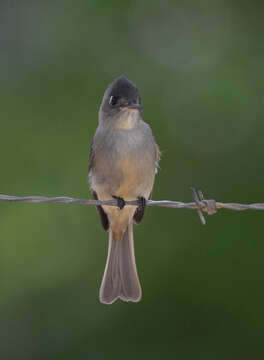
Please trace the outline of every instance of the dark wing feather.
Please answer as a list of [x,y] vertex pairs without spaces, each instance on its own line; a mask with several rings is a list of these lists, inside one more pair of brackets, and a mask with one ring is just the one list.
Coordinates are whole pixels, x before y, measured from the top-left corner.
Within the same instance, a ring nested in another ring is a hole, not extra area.
[[[134,223],[138,224],[142,221],[144,214],[145,210],[145,206],[143,207],[137,207],[136,211],[135,212],[133,217]],[[158,146],[153,136],[154,144],[155,158],[156,172],[158,168],[158,164],[160,159],[160,151]],[[151,199],[152,193],[152,191],[149,196],[149,199]]]
[[[96,206],[98,212],[100,216],[101,222],[104,229],[105,230],[107,231],[109,228],[109,221],[107,216],[102,207],[103,206]],[[90,173],[94,165],[95,155],[95,153],[93,149],[93,139],[90,148],[90,153],[88,165],[88,172]],[[98,197],[96,192],[92,189],[92,194],[95,200],[98,200]]]
[[[102,207],[103,206],[96,206],[98,212],[100,216],[101,222],[104,229],[104,230],[108,231],[109,227],[109,221],[107,216]],[[93,196],[95,200],[98,200],[97,192],[93,191]]]
[[93,166],[95,155],[95,153],[93,149],[93,139],[90,146],[90,151],[88,165],[88,173],[90,172]]
[[145,209],[145,207],[137,207],[136,211],[135,212],[133,217],[134,223],[139,224],[142,220],[144,215]]

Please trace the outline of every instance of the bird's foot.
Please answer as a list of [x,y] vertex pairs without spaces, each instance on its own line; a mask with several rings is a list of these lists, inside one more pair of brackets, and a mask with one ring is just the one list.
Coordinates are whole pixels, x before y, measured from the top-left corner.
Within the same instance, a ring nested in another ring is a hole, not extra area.
[[121,211],[124,207],[125,207],[126,203],[124,199],[121,197],[116,196],[112,195],[113,198],[117,200],[117,205]]
[[146,206],[146,199],[144,197],[140,196],[136,199],[138,199],[138,204],[139,208],[144,209]]

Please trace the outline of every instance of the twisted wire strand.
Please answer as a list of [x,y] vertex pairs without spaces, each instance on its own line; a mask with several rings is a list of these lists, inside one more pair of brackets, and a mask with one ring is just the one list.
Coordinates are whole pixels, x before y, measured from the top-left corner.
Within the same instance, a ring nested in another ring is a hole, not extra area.
[[[188,209],[197,210],[201,221],[204,225],[206,223],[203,212],[212,215],[220,209],[225,209],[237,211],[252,210],[264,210],[264,203],[241,204],[239,203],[229,203],[217,202],[214,200],[205,200],[201,191],[197,191],[193,188],[191,188],[194,202],[185,203],[180,201],[160,200],[146,200],[146,206],[157,206],[169,208]],[[22,197],[0,194],[0,202],[16,202],[39,203],[55,203],[78,204],[94,206],[102,205],[113,206],[118,206],[117,199],[102,201],[91,199],[83,199],[64,196],[49,197],[39,196],[30,196]],[[131,201],[126,201],[126,205],[140,206],[139,200],[133,200]]]

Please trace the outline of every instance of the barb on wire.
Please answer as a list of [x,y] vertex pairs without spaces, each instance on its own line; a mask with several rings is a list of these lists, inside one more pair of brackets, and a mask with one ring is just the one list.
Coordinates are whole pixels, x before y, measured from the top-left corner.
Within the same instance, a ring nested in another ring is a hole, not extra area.
[[[250,210],[264,210],[264,203],[243,204],[237,203],[227,203],[217,202],[214,200],[206,200],[199,189],[198,194],[195,189],[191,187],[192,194],[195,202],[184,203],[179,201],[159,200],[160,201],[152,200],[146,200],[146,206],[158,206],[162,207],[184,209],[182,208],[197,210],[202,224],[206,224],[206,221],[203,212],[207,213],[208,215],[212,215],[216,213],[218,209],[225,209],[237,211]],[[101,205],[114,206],[118,206],[117,199],[101,201],[92,199],[82,199],[64,196],[54,197],[34,196],[20,197],[0,194],[0,202],[18,202],[41,203],[56,203],[79,204],[94,206]],[[139,200],[132,200],[130,201],[125,201],[126,205],[131,205],[136,206],[140,205]]]

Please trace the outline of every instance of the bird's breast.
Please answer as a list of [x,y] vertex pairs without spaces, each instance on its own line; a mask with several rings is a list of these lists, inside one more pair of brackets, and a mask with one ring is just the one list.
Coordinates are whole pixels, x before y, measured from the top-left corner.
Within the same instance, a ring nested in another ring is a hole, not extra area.
[[144,134],[137,130],[124,130],[117,129],[106,134],[102,140],[102,145],[97,149],[95,157],[95,166],[92,173],[95,175],[93,188],[102,187],[110,194],[123,197],[126,199],[133,199],[138,196],[149,196],[154,179],[155,171],[155,164],[154,149],[151,142],[144,138]]

